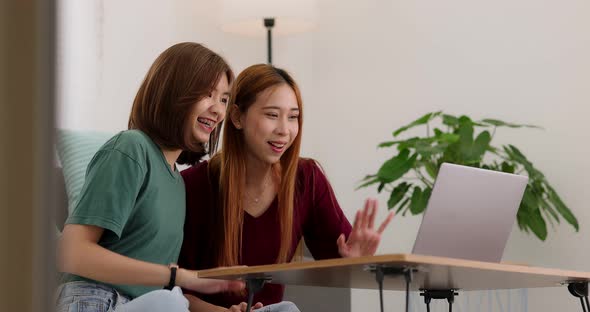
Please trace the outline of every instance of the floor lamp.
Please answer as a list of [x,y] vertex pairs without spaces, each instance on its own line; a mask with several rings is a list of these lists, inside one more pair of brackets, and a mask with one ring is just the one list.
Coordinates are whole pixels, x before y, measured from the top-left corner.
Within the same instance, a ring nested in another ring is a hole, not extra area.
[[247,36],[257,37],[262,36],[266,33],[267,40],[266,44],[267,48],[267,63],[272,65],[272,36],[275,35],[279,36],[305,32],[314,28],[317,18],[317,5],[315,0],[222,0],[221,29],[225,32]]

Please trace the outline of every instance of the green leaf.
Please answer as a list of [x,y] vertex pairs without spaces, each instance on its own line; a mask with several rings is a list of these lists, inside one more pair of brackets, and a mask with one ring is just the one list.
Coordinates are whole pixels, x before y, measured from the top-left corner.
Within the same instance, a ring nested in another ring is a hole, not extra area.
[[377,177],[370,179],[358,186],[357,186],[355,190],[362,189],[364,187],[366,187],[373,184],[378,183],[382,180]]
[[408,141],[406,140],[399,140],[395,141],[389,141],[383,142],[378,145],[378,148],[390,147],[397,144]]
[[410,202],[410,198],[406,198],[400,205],[397,211],[403,210],[402,212],[402,216],[405,216],[408,210],[409,205],[407,204]]
[[376,177],[378,176],[374,174],[372,175],[367,175],[360,181],[363,181],[371,179],[375,177]]
[[[403,209],[407,206],[410,200],[409,198],[405,198],[398,207],[395,213],[396,214],[397,214]],[[405,215],[405,210],[404,213],[403,215]]]
[[472,124],[464,122],[459,126],[458,133],[460,137],[459,141],[455,144],[458,144],[458,160],[461,164],[470,159],[473,142],[473,134],[474,130]]
[[519,227],[520,230],[528,233],[529,232],[527,224],[527,213],[525,212],[526,208],[525,208],[523,203],[521,201],[521,204],[517,213],[517,223]]
[[542,129],[544,128],[538,126],[532,125],[526,125],[510,123],[495,119],[484,119],[480,121],[480,123],[487,124],[498,127],[501,127],[520,128],[524,127],[529,128],[533,128]]
[[489,144],[488,151],[502,159],[507,159],[507,157],[503,154],[502,154],[500,149]]
[[419,142],[415,145],[415,149],[418,154],[425,158],[429,158],[431,155],[443,153],[445,151],[445,147],[440,145],[432,146],[428,143],[424,142]]
[[579,226],[578,222],[576,218],[570,210],[563,202],[555,190],[551,186],[547,184],[548,193],[549,197],[549,200],[553,205],[561,216],[563,216],[566,221],[574,227],[576,231],[579,231]]
[[543,241],[545,241],[545,240],[547,236],[547,228],[546,223],[543,218],[541,214],[539,209],[536,209],[530,213],[529,216],[528,224],[530,229],[537,237]]
[[396,156],[392,158],[385,162],[379,170],[377,174],[382,183],[390,183],[400,178],[408,172],[413,167],[417,157],[417,153],[408,158],[409,154],[409,150],[405,149]]
[[521,153],[519,149],[512,145],[502,146],[509,159],[510,159],[520,164],[524,167],[528,174],[530,179],[543,179],[544,175],[539,171],[535,169],[531,162]]
[[462,124],[471,124],[472,126],[473,122],[469,117],[465,115],[461,115],[458,120],[459,123]]
[[412,194],[411,199],[410,207],[410,211],[413,215],[417,214],[416,210],[419,210],[421,202],[422,196],[422,191],[420,187],[416,186]]
[[556,211],[546,199],[542,198],[539,202],[540,206],[543,210],[548,212],[551,217],[559,224],[560,222],[560,220],[557,212]]
[[410,209],[410,213],[411,211],[412,215],[416,215],[421,213],[425,210],[431,193],[431,190],[428,186],[423,192],[420,187],[414,187],[414,191],[411,198]]
[[438,173],[438,169],[437,165],[431,162],[428,161],[424,163],[424,164],[426,171],[431,178],[436,179]]
[[435,134],[435,137],[436,141],[443,143],[447,143],[451,144],[456,142],[459,141],[460,137],[458,134],[448,133],[442,133],[438,134]]
[[502,172],[514,174],[515,170],[515,166],[505,161],[503,161],[501,165],[501,170]]
[[439,111],[438,112],[434,112],[428,113],[408,124],[398,129],[393,132],[393,136],[395,137],[407,130],[416,126],[425,124],[429,122],[432,119],[438,116],[443,112]]
[[488,148],[489,151],[493,153],[496,153],[497,154],[499,150],[499,149],[491,145]]
[[[538,208],[530,205],[530,200],[525,200],[524,196],[517,214],[517,219],[519,223],[519,228],[522,224],[521,230],[524,227],[528,233],[529,228],[537,237],[543,241],[547,238],[547,229],[546,224]],[[526,191],[525,196],[526,198]]]
[[443,114],[442,117],[442,123],[449,126],[454,127],[458,125],[459,123],[459,121],[457,117],[451,115],[445,114]]
[[526,205],[529,210],[530,211],[534,210],[538,210],[539,208],[538,198],[532,194],[531,189],[528,185],[523,195],[523,199],[522,200]]
[[468,124],[472,126],[487,127],[488,127],[488,125],[472,121],[468,116],[463,115],[458,118],[459,124]]
[[480,162],[482,160],[484,153],[488,150],[489,144],[491,140],[491,136],[489,132],[487,131],[482,131],[477,137],[474,142],[472,146],[470,155],[468,159],[472,161]]
[[406,182],[399,183],[392,191],[389,199],[387,203],[389,209],[391,209],[398,203],[403,199],[405,194],[412,185]]
[[422,145],[430,145],[434,140],[434,138],[426,138],[414,137],[404,141],[400,141],[398,146],[398,150],[401,151],[405,149],[415,149],[417,146]]
[[379,148],[383,148],[392,146],[399,143],[401,141],[387,141],[379,143],[377,147]]
[[510,152],[515,156],[515,160],[521,161],[520,162],[524,165],[526,165],[532,167],[532,164],[516,146],[509,144],[508,147]]

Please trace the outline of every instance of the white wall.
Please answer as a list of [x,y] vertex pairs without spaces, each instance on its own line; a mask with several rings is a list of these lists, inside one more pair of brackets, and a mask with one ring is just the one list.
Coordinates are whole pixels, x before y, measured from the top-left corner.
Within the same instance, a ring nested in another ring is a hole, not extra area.
[[59,105],[58,126],[66,128],[112,131],[125,129],[135,94],[149,67],[158,55],[168,47],[178,42],[193,41],[202,43],[225,57],[234,69],[241,69],[253,62],[263,62],[265,58],[264,37],[256,40],[232,36],[221,32],[216,25],[216,18],[219,5],[214,2],[202,0],[197,1],[185,0],[147,2],[136,0],[117,1],[113,0],[59,0],[60,26],[58,42],[58,72],[60,76],[58,90]]
[[[571,227],[563,225],[550,232],[548,241],[543,243],[514,229],[503,260],[525,262],[535,265],[590,270],[588,244],[588,189],[590,182],[584,178],[590,171],[586,156],[590,150],[586,142],[590,128],[585,120],[589,113],[590,95],[587,90],[590,82],[590,36],[586,30],[590,25],[590,5],[584,1],[501,1],[387,2],[375,0],[358,3],[323,0],[321,14],[323,23],[314,37],[314,87],[309,105],[317,105],[316,119],[306,130],[315,134],[311,139],[322,143],[318,153],[349,216],[362,205],[363,195],[374,195],[371,191],[351,192],[355,184],[364,174],[375,172],[388,155],[383,151],[375,151],[376,144],[389,138],[392,130],[426,112],[441,109],[454,114],[469,114],[476,118],[490,117],[545,126],[546,130],[502,130],[496,134],[498,143],[510,142],[520,147],[547,176],[577,216],[581,226],[581,233],[574,233]],[[410,251],[419,222],[418,218],[398,218],[389,228],[380,250],[384,253]],[[530,290],[530,311],[554,311],[559,307],[580,308],[564,289]],[[377,309],[375,295],[365,291],[354,291],[352,301],[354,311]]]
[[[364,1],[320,0],[320,22],[316,32],[274,39],[274,64],[289,69],[300,82],[306,104],[303,152],[320,160],[326,170],[347,215],[351,218],[366,196],[376,196],[374,189],[353,191],[356,183],[366,174],[375,172],[383,161],[391,156],[388,150],[376,150],[377,143],[388,139],[394,129],[429,111],[440,110],[454,114],[468,114],[475,118],[494,118],[543,126],[546,130],[501,130],[496,133],[495,143],[514,143],[542,170],[579,219],[581,230],[576,234],[569,225],[562,224],[551,230],[545,243],[514,229],[503,259],[536,265],[590,271],[588,196],[590,164],[586,159],[588,154],[590,86],[590,3],[582,0],[549,1],[545,0],[489,1],[454,0],[438,2],[368,0]],[[133,96],[148,67],[160,51],[175,42],[188,40],[202,42],[225,56],[237,72],[249,65],[265,61],[264,38],[245,38],[222,33],[214,26],[218,4],[207,1],[178,0],[146,5],[141,1],[90,1],[83,5],[73,0],[61,0],[62,4],[84,7],[80,11],[87,17],[69,20],[87,29],[64,29],[62,43],[61,117],[58,124],[63,127],[119,130],[125,127]],[[397,217],[386,232],[379,253],[409,252],[420,221],[418,217]],[[564,289],[530,290],[529,311],[579,310],[578,303]],[[352,298],[353,311],[377,310],[377,293],[355,289]],[[397,304],[397,296],[389,294],[386,303],[390,306]],[[380,194],[383,209],[380,214],[385,215],[386,195]]]

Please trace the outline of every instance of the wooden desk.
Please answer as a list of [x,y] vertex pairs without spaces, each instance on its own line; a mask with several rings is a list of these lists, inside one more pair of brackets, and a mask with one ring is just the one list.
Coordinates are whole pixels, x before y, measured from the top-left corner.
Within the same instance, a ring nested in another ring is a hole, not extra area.
[[[565,286],[569,284],[586,285],[590,280],[590,272],[582,272],[500,263],[494,263],[448,258],[407,254],[391,254],[353,258],[346,258],[246,267],[237,267],[219,268],[199,271],[199,276],[204,278],[258,280],[265,279],[273,283],[329,287],[373,289],[379,289],[374,275],[369,269],[378,266],[389,268],[410,269],[414,272],[409,286],[409,290],[487,290]],[[403,275],[384,277],[383,290],[406,290],[406,281]]]

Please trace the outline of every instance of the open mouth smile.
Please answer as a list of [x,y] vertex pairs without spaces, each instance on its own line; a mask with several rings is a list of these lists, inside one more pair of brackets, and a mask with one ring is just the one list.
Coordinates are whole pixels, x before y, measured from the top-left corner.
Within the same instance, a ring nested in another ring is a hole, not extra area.
[[276,153],[282,153],[285,149],[287,144],[286,142],[272,141],[268,141],[268,143],[273,151]]
[[212,132],[215,127],[216,123],[214,120],[206,118],[200,117],[196,119],[200,127],[208,132]]

